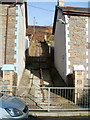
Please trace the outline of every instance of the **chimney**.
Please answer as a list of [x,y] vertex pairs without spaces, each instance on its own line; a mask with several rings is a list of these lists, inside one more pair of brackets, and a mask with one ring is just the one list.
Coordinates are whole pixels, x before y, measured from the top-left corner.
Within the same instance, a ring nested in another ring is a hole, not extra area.
[[58,6],[64,6],[64,0],[58,0]]

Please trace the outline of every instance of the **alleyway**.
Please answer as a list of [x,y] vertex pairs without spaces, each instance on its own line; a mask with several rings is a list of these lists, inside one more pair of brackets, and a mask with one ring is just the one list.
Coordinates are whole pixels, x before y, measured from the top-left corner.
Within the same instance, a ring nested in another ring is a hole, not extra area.
[[[47,43],[44,41],[41,42],[33,41],[30,47],[29,52],[29,56],[27,56],[27,59],[26,68],[23,75],[22,79],[20,83],[20,86],[24,86],[29,87],[24,89],[19,89],[18,94],[19,95],[23,96],[26,103],[29,105],[30,109],[36,110],[45,109],[43,110],[48,110],[50,105],[51,110],[52,109],[69,109],[73,108],[75,109],[79,109],[79,107],[75,105],[75,103],[73,101],[74,98],[70,98],[72,99],[70,102],[69,97],[71,96],[67,96],[67,90],[69,95],[71,93],[73,92],[74,93],[72,90],[70,91],[65,88],[66,85],[60,77],[54,67],[51,66],[54,66],[49,63],[51,63],[50,58],[49,49]],[[56,88],[51,88],[54,87],[62,87],[63,85],[64,89]],[[65,98],[66,96],[67,98],[67,99]]]
[[[44,42],[33,42],[31,46],[30,47],[29,52],[29,56],[27,58],[26,69],[23,75],[23,77],[21,81],[20,85],[25,85],[25,84],[27,85],[28,83],[29,78],[30,80],[31,86],[38,86],[36,87],[45,86],[53,86],[49,70],[50,66],[49,65],[50,60],[49,62],[49,56],[48,47],[46,43]],[[27,80],[25,80],[25,76],[27,76]],[[28,73],[29,75],[29,76],[27,75]]]
[[[55,11],[49,10],[53,7],[49,3],[38,8],[39,2],[35,3],[37,7],[33,6],[31,2],[19,2],[21,3],[16,2],[13,6],[9,3],[1,3],[2,8],[1,13],[3,13],[1,23],[2,28],[5,28],[4,32],[6,31],[5,35],[1,30],[1,43],[2,41],[1,49],[1,53],[0,83],[1,85],[0,90],[6,97],[10,96],[14,96],[21,99],[25,104],[25,108],[29,108],[29,116],[28,120],[34,117],[31,116],[38,116],[42,117],[49,116],[55,117],[54,116],[60,117],[61,116],[84,116],[84,115],[88,116],[90,113],[90,87],[87,87],[89,78],[85,76],[89,76],[88,63],[88,57],[89,55],[87,49],[89,49],[87,36],[88,30],[88,23],[87,19],[88,15],[88,9],[83,10],[83,7],[81,8],[60,5],[60,0],[54,4],[55,9],[52,9]],[[53,20],[53,24],[52,25],[48,18],[50,17],[49,13],[53,15],[54,11],[55,13]],[[39,15],[40,15],[40,20],[44,22],[41,26],[40,23],[37,19]],[[82,28],[87,28],[83,32],[85,33],[82,38]],[[39,14],[37,9],[44,10],[43,12]],[[44,17],[44,11],[47,11],[47,13]],[[33,15],[33,20],[32,16],[26,17],[31,14]],[[27,112],[27,109],[24,109],[23,112]],[[32,20],[32,24],[28,23]],[[77,24],[79,20],[79,27]],[[73,28],[72,24],[75,23]],[[31,10],[32,7],[35,10]],[[51,24],[47,24],[48,21]],[[48,9],[46,9],[48,5]],[[35,11],[35,16],[34,14]],[[54,58],[55,55],[55,60]]]
[[[53,85],[50,74],[50,72],[49,67],[50,69],[49,62],[50,62],[49,59],[49,52],[48,47],[45,41],[41,42],[33,41],[30,47],[29,52],[29,56],[27,56],[27,59],[26,68],[21,81],[20,86],[26,86],[31,87],[33,88],[29,90],[29,97],[32,98],[33,96],[33,100],[30,100],[29,102],[31,106],[33,103],[33,106],[37,104],[40,104],[41,101],[41,104],[44,104],[48,101],[45,101],[45,97],[46,99],[48,94],[47,91],[47,90],[40,89],[39,87],[52,87]],[[25,89],[19,94],[25,94],[26,96],[26,92],[28,94],[27,89],[25,93]],[[33,89],[34,86],[37,89]],[[38,105],[37,106],[38,108]]]

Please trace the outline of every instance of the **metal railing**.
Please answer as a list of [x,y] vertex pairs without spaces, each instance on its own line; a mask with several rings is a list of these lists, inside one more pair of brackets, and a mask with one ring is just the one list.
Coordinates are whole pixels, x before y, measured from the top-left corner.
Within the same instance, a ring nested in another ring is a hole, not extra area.
[[[15,96],[20,98],[28,105],[30,110],[45,110],[49,111],[54,110],[90,110],[90,87],[79,88],[69,87],[35,87],[37,86],[33,87],[19,86],[0,86],[0,92],[4,94],[6,96]],[[42,88],[44,93],[43,95],[42,93]]]

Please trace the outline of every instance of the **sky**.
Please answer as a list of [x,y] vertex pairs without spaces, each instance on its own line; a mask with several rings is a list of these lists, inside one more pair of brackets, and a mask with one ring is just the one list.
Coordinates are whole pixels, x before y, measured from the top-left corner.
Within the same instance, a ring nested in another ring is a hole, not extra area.
[[[29,1],[27,4],[28,10],[28,23],[29,25],[42,26],[52,26],[53,24],[55,9],[55,5],[58,3],[54,1],[56,0],[53,0],[53,2],[47,2],[48,1],[46,0],[46,2],[43,2],[38,0],[39,1],[35,0],[37,1],[35,2],[30,1],[32,2]],[[72,6],[89,7],[88,6],[88,2],[85,2],[86,1],[84,0],[83,0],[84,2],[79,2],[81,0],[78,0],[78,2],[69,2],[65,2],[65,5]],[[72,0],[68,0],[70,1]]]

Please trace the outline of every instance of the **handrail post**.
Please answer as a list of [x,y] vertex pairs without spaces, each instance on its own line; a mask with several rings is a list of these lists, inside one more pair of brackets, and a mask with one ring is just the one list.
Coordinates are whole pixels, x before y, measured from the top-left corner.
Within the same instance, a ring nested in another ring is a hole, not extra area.
[[48,88],[48,113],[50,110],[50,88]]

